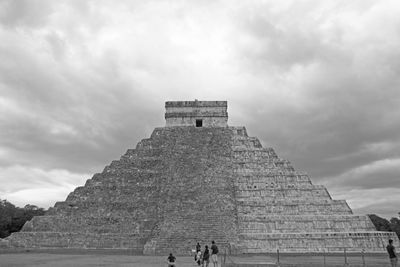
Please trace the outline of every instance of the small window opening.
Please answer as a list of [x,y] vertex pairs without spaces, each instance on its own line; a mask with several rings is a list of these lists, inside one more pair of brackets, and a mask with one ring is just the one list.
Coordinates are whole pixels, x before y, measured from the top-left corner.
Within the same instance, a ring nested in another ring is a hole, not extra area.
[[202,124],[203,120],[201,119],[196,119],[196,127],[202,127]]

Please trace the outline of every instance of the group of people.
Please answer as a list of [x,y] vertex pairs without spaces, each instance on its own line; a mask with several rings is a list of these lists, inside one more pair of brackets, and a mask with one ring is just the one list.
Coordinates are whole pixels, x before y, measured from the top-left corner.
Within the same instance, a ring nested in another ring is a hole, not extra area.
[[[207,245],[206,245],[204,250],[202,253],[200,243],[196,243],[195,256],[195,262],[200,266],[204,267],[208,267],[210,262],[210,257],[213,264],[213,267],[218,267],[218,248],[214,241],[210,242],[212,243],[210,248],[211,250],[211,255],[209,249]],[[170,253],[167,259],[167,266],[170,267],[176,267],[176,257],[171,253]]]
[[[200,266],[207,267],[209,266],[210,258],[210,251],[207,245],[206,245],[204,250],[202,253],[200,243],[196,243],[195,262]],[[212,241],[211,248],[211,260],[213,264],[214,267],[218,267],[218,248],[214,241]]]

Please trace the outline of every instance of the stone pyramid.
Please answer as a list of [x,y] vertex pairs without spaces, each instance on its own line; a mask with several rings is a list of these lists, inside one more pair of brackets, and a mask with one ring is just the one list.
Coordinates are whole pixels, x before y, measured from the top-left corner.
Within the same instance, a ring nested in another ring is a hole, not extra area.
[[276,251],[294,251],[298,252],[355,250],[382,251],[389,237],[399,244],[395,234],[387,232],[377,232],[367,216],[354,215],[345,200],[333,200],[324,186],[313,184],[308,176],[295,170],[289,161],[279,158],[272,148],[263,148],[258,139],[248,136],[245,128],[228,126],[227,101],[191,101],[166,102],[166,127],[155,128],[150,138],[141,140],[134,149],[130,149],[118,160],[113,161],[100,173],[96,174],[81,187],[76,188],[63,202],[57,202],[45,216],[36,217],[26,223],[21,232],[12,234],[7,240],[9,247],[40,248],[88,248],[127,249],[146,254],[165,254],[170,252],[187,254],[197,241],[203,244],[215,240],[221,249],[236,253],[258,253]]

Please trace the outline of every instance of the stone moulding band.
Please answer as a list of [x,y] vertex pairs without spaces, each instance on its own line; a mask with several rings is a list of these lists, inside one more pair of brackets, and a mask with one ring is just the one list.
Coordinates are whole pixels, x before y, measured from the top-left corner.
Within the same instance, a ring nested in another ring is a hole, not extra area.
[[169,101],[165,102],[165,108],[172,107],[227,107],[227,101]]
[[169,118],[184,117],[203,117],[201,118],[208,117],[228,117],[228,114],[226,113],[206,113],[208,114],[203,113],[191,112],[189,113],[167,113],[165,114],[165,118]]

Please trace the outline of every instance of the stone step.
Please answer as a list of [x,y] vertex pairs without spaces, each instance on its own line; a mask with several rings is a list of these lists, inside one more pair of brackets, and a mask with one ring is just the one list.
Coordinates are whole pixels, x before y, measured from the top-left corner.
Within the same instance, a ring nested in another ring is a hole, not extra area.
[[273,216],[273,218],[264,219],[264,221],[258,220],[256,221],[249,218],[244,219],[239,216],[238,227],[238,232],[245,234],[268,233],[280,233],[303,232],[331,232],[360,231],[376,231],[374,226],[367,216],[341,216],[343,217],[335,216],[303,216],[299,215],[297,216],[291,216],[293,218],[288,218],[289,216]]
[[331,199],[330,195],[324,191],[318,190],[302,190],[284,189],[278,188],[276,189],[261,189],[257,190],[253,189],[243,190],[237,190],[236,195],[238,199],[242,199],[246,201],[255,200],[261,200],[269,201],[275,199],[282,199],[282,201],[289,198],[297,200],[298,199],[305,199],[312,198],[324,200],[325,199]]
[[266,179],[262,180],[250,181],[247,184],[245,181],[237,179],[234,184],[236,188],[236,190],[240,190],[244,191],[248,190],[252,191],[277,190],[315,190],[326,191],[325,187],[319,187],[318,185],[314,185],[309,181],[301,181],[295,182],[287,181],[283,180],[283,181],[270,180]]
[[245,168],[244,163],[242,167],[239,163],[234,165],[235,169],[234,170],[236,175],[243,176],[259,176],[266,177],[264,176],[286,177],[290,177],[295,176],[302,175],[306,176],[307,174],[298,171],[292,170],[287,170],[280,168],[273,167],[269,168],[265,166],[259,166],[255,164],[253,164],[253,168],[249,168],[249,167]]
[[268,159],[272,160],[274,159],[278,160],[280,159],[272,148],[267,148],[249,149],[237,147],[233,147],[233,158],[235,159],[239,158],[260,159]]
[[365,215],[360,215],[346,214],[340,215],[336,214],[330,215],[320,215],[316,214],[306,215],[305,214],[289,215],[266,214],[259,216],[242,216],[239,218],[239,222],[243,221],[244,222],[271,222],[280,221],[284,222],[293,221],[305,222],[312,221],[324,221],[328,220],[335,221],[370,221],[369,217]]
[[290,165],[278,165],[274,163],[267,162],[263,163],[255,162],[232,162],[234,163],[234,167],[239,171],[250,172],[266,172],[264,171],[271,172],[280,172],[278,171],[290,173],[291,172],[295,172],[294,168]]
[[330,199],[329,196],[324,196],[308,194],[304,196],[300,195],[300,194],[295,196],[293,195],[284,195],[280,194],[280,195],[276,194],[276,195],[267,196],[263,196],[261,197],[256,195],[254,196],[238,196],[237,195],[236,200],[241,203],[248,203],[248,205],[262,206],[266,203],[269,203],[282,202],[290,198],[294,201],[298,200],[299,201],[303,201],[307,203],[310,203],[314,201],[318,201],[318,202]]
[[262,146],[260,142],[257,138],[253,137],[243,136],[236,135],[234,136],[233,137],[233,147],[246,148],[257,148],[262,149]]
[[257,208],[260,207],[267,207],[267,208],[271,206],[279,207],[283,207],[302,206],[306,205],[310,207],[315,206],[329,207],[330,206],[343,206],[348,208],[347,202],[344,200],[334,200],[325,198],[321,200],[317,199],[311,202],[309,200],[305,199],[299,199],[285,198],[283,199],[272,199],[274,200],[268,202],[256,201],[237,201],[237,204],[241,207],[248,207],[248,206]]
[[251,200],[269,201],[273,199],[285,199],[289,198],[296,199],[310,199],[308,198],[317,199],[331,199],[330,195],[325,190],[295,189],[288,188],[286,189],[279,188],[275,189],[264,189],[256,190],[252,189],[244,190],[236,190],[236,199]]
[[238,180],[244,180],[242,181],[248,180],[253,181],[273,180],[280,181],[289,180],[293,180],[294,182],[299,181],[309,181],[310,179],[308,175],[304,173],[295,171],[296,172],[290,172],[282,173],[276,172],[278,173],[267,173],[269,174],[261,173],[253,173],[249,174],[238,172],[236,169],[235,172],[237,174]]
[[291,233],[255,234],[243,234],[239,235],[240,241],[242,247],[241,252],[244,253],[259,253],[274,252],[278,249],[282,252],[303,252],[320,251],[343,252],[344,247],[349,251],[359,251],[361,247],[367,252],[384,251],[388,238],[395,238],[395,234],[390,232],[374,232],[335,232]]
[[351,210],[345,202],[331,203],[324,203],[318,204],[310,202],[306,203],[297,203],[287,204],[280,202],[275,203],[267,204],[266,203],[260,204],[258,203],[250,205],[240,203],[237,208],[238,212],[238,216],[245,215],[261,216],[262,215],[268,216],[268,214],[278,214],[276,215],[285,214],[292,214],[296,215],[301,214],[329,214],[352,214]]
[[129,214],[122,214],[118,217],[115,213],[113,216],[92,216],[88,215],[84,216],[48,216],[37,216],[33,218],[24,225],[21,231],[26,232],[30,232],[34,231],[39,232],[67,232],[84,233],[90,231],[94,233],[114,233],[135,232],[145,236],[150,234],[157,221],[156,217],[152,220],[147,219],[143,219],[143,216],[136,216],[134,217]]
[[278,158],[253,158],[239,157],[235,157],[232,162],[235,164],[238,164],[244,166],[251,166],[255,165],[266,166],[273,168],[283,168],[288,167],[293,168],[293,167],[289,161]]
[[116,248],[128,248],[140,250],[143,250],[144,243],[138,234],[129,232],[116,234],[81,233],[49,232],[17,232],[7,238],[11,247],[20,248],[18,247],[39,248]]
[[238,222],[238,232],[243,233],[272,233],[276,232],[280,233],[287,232],[305,232],[303,231],[312,232],[327,232],[338,231],[336,232],[345,231],[374,231],[376,230],[374,226],[367,216],[343,215],[299,215],[289,215],[279,216],[275,215],[270,217],[256,219],[249,216],[243,217],[239,215]]

